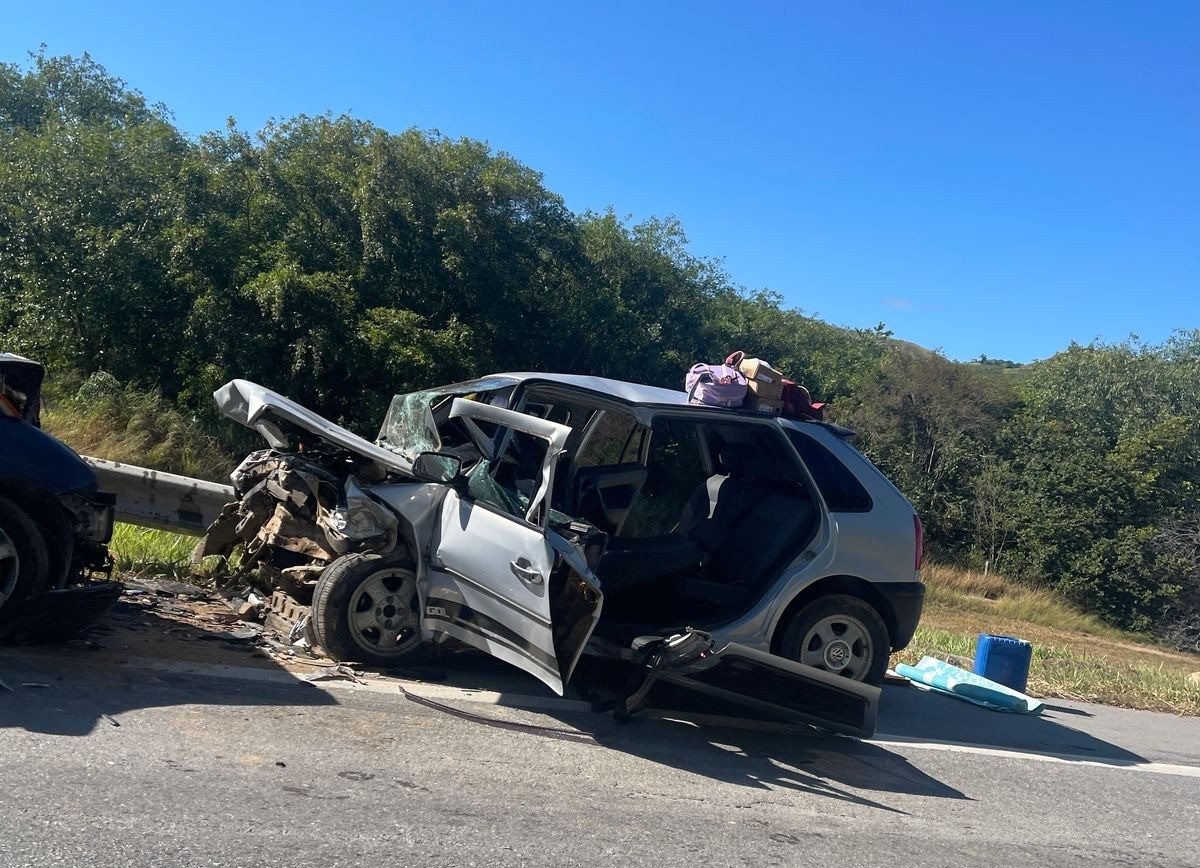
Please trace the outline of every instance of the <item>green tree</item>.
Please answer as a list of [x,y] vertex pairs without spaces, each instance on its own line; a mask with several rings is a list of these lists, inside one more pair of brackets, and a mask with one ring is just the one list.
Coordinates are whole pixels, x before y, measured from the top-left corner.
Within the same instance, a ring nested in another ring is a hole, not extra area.
[[1082,604],[1121,625],[1150,630],[1180,590],[1165,560],[1155,553],[1150,542],[1195,499],[1200,479],[1200,416],[1195,387],[1197,335],[1192,332],[1157,348],[1132,342],[1115,345],[1074,346],[1033,368],[1021,386],[1023,406],[999,437],[1018,482],[1014,508],[1018,531],[1010,565],[1024,579],[1057,586]]
[[912,501],[925,525],[931,550],[944,557],[963,557],[972,539],[976,492],[980,475],[986,470],[995,429],[1014,404],[1013,392],[1001,382],[934,354],[902,346],[891,349],[874,379],[859,389],[850,401],[837,407],[836,419],[859,431],[863,450],[884,469]]
[[189,298],[168,274],[169,249],[166,231],[177,218],[175,178],[188,144],[170,124],[163,109],[148,108],[141,97],[89,59],[47,58],[39,53],[29,71],[0,65],[0,239],[0,296],[7,301],[0,313],[0,333],[11,347],[36,355],[53,365],[90,372],[105,369],[122,379],[161,383],[169,393],[173,388],[170,358],[178,335],[174,330],[189,307]]

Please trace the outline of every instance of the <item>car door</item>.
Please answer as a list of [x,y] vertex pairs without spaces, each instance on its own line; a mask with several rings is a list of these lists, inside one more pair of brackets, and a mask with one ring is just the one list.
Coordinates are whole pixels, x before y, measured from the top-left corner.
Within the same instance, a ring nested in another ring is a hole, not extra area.
[[[597,618],[602,599],[597,587],[587,595],[591,611],[580,619],[578,605],[555,607],[552,577],[558,558],[549,523],[549,499],[556,462],[571,429],[547,420],[462,399],[455,399],[449,416],[471,423],[485,422],[495,432],[492,441],[503,444],[498,452],[480,461],[468,472],[466,485],[454,486],[443,501],[426,577],[427,590],[422,619],[423,629],[453,637],[530,673],[561,695],[574,663]],[[555,625],[551,616],[553,610],[574,612],[575,625]]]
[[[633,711],[644,701],[653,683],[659,680],[715,700],[728,707],[740,707],[773,720],[815,725],[832,731],[861,738],[870,738],[875,732],[881,688],[742,645],[714,641],[709,634],[690,629],[667,639],[648,638],[643,647],[626,652],[625,657],[643,668],[647,675],[643,687],[626,700],[626,711]],[[683,708],[706,707],[684,700]]]

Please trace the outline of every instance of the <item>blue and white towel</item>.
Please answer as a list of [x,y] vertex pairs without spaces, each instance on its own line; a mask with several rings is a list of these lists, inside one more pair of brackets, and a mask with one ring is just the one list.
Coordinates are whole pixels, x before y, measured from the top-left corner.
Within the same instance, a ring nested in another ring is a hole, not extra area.
[[1001,684],[945,662],[926,656],[915,666],[903,664],[897,665],[895,671],[918,685],[996,710],[1027,714],[1040,714],[1044,707],[1043,702],[1011,689]]

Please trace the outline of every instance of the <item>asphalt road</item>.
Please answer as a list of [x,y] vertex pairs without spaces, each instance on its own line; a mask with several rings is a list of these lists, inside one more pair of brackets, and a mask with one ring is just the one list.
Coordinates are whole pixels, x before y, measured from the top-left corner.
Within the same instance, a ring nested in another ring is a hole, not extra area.
[[[461,661],[443,683],[407,687],[484,722],[405,700],[396,681],[377,679],[368,686],[303,684],[279,670],[132,659],[118,664],[85,650],[0,650],[0,747],[0,868],[32,866],[270,866],[276,868],[347,866],[790,865],[1200,865],[1200,720],[1058,703],[1041,719],[1002,715],[904,687],[885,690],[878,738],[872,742],[650,718],[623,724],[546,695],[533,680],[493,665]],[[515,723],[566,731],[506,729]]]

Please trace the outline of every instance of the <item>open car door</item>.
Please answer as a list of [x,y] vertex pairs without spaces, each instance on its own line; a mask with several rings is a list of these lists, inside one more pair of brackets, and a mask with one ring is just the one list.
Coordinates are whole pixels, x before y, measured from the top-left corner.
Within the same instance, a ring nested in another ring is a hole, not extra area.
[[[471,432],[483,457],[466,473],[466,485],[456,485],[444,499],[429,561],[422,629],[448,635],[531,673],[560,695],[599,615],[602,597],[581,556],[563,534],[552,529],[549,501],[555,466],[571,429],[550,421],[456,397],[449,413]],[[558,515],[565,527],[570,520]]]
[[690,628],[671,637],[651,636],[636,638],[622,656],[644,672],[641,687],[624,698],[618,712],[627,716],[643,706],[655,682],[663,682],[720,702],[729,707],[739,707],[777,721],[808,724],[854,737],[869,738],[874,734],[881,690],[873,686],[735,643],[716,643],[708,633]]

